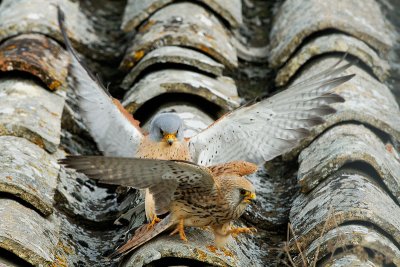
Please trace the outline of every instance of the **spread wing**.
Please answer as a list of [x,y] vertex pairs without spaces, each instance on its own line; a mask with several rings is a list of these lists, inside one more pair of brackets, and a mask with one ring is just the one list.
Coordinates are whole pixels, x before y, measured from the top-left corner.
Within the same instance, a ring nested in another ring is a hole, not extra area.
[[156,211],[163,211],[167,210],[171,201],[176,197],[182,197],[182,192],[188,189],[194,192],[209,195],[215,186],[214,179],[207,167],[203,167],[189,162],[146,159],[114,157],[90,156],[69,156],[59,162],[63,164],[85,174],[89,177],[97,180],[102,183],[128,186],[140,189],[148,188],[154,198]]
[[355,75],[337,76],[352,64],[339,67],[337,63],[332,69],[326,70],[271,97],[249,106],[244,106],[222,117],[209,127],[190,139],[189,146],[193,161],[205,166],[236,160],[242,160],[260,164],[293,149],[302,139],[308,135],[311,127],[324,122],[323,117],[336,111],[328,104],[345,101],[342,97],[329,91],[350,79]]
[[67,35],[64,23],[64,13],[58,6],[58,18],[59,26],[63,36],[65,44],[71,56],[71,71],[76,80],[75,92],[77,96],[82,117],[92,136],[96,142],[99,148],[105,155],[116,156],[135,156],[138,147],[143,137],[140,128],[136,125],[131,115],[126,112],[117,100],[113,99],[106,89],[99,80],[98,78],[93,75],[79,58],[70,41]]

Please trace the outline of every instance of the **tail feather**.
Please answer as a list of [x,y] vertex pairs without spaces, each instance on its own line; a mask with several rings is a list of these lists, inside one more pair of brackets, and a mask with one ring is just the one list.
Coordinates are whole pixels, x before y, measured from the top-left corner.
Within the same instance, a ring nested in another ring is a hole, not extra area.
[[160,222],[154,225],[152,228],[148,229],[146,224],[142,226],[136,230],[134,236],[123,245],[114,252],[107,257],[109,258],[113,258],[124,255],[130,252],[144,244],[152,239],[172,226],[175,223],[170,219],[172,215],[169,215]]

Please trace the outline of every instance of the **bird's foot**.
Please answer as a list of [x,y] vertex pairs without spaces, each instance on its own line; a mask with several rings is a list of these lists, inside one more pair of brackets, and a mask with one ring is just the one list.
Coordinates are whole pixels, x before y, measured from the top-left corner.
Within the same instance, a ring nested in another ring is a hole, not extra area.
[[210,227],[208,226],[200,226],[202,227],[197,227],[203,230],[204,231],[211,231]]
[[232,252],[228,249],[223,247],[224,248],[220,248],[220,249],[224,254],[226,257],[233,257],[234,256]]
[[147,230],[148,230],[152,229],[155,225],[156,224],[162,220],[158,218],[157,215],[154,215],[152,220],[147,226]]
[[221,254],[216,252],[222,251],[221,252],[227,257],[233,257],[233,256],[232,252],[228,249],[224,247],[216,248],[218,247],[211,245],[206,246],[206,248],[211,252],[217,254]]
[[187,242],[187,240],[184,230],[184,220],[182,219],[180,219],[179,223],[175,229],[176,230],[173,230],[170,234],[170,236],[175,235],[173,234],[179,233],[180,239],[186,242]]
[[247,228],[249,227],[236,227],[238,228],[233,228],[229,230],[229,234],[233,235],[231,236],[235,238],[238,236],[238,235],[243,233],[252,234],[258,231],[257,230],[257,229],[253,227]]
[[216,253],[216,252],[218,249],[218,248],[212,245],[209,245],[205,247],[211,252]]

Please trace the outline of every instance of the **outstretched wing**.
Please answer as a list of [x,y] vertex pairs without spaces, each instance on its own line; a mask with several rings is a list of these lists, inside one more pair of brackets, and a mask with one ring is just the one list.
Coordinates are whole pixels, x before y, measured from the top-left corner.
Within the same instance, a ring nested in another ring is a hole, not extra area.
[[215,185],[213,177],[207,167],[203,167],[189,162],[133,158],[90,156],[69,156],[59,162],[63,164],[85,174],[89,177],[97,180],[102,183],[128,186],[140,189],[148,188],[154,198],[156,211],[163,211],[167,210],[175,192],[183,191],[188,188],[195,189],[207,195],[212,191]]
[[336,77],[352,64],[339,67],[335,65],[330,69],[290,87],[284,91],[250,106],[244,106],[222,117],[209,127],[190,139],[189,146],[193,161],[205,166],[236,160],[242,160],[260,164],[284,153],[295,147],[301,140],[309,134],[309,129],[313,126],[323,123],[322,117],[336,111],[328,104],[345,101],[342,97],[329,91],[351,79],[355,75]]
[[60,29],[64,39],[65,44],[71,56],[71,71],[76,80],[75,92],[77,96],[81,114],[85,123],[99,148],[105,155],[114,156],[135,156],[137,150],[143,137],[140,128],[136,125],[131,115],[126,112],[120,104],[118,100],[113,99],[101,82],[93,75],[79,58],[76,52],[72,46],[67,34],[64,23],[64,13],[58,6],[58,20]]

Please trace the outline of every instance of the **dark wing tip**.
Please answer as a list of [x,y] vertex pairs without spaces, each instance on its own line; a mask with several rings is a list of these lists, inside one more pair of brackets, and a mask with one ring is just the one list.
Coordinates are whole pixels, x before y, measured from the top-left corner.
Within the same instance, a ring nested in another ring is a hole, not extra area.
[[310,133],[311,133],[309,129],[305,128],[298,128],[294,130],[299,134],[297,135],[299,135],[297,139],[300,138],[301,138],[301,139],[306,137],[310,135]]
[[58,159],[57,163],[58,161],[58,164],[66,165],[64,166],[68,167],[75,162],[75,159],[68,156],[68,157],[62,159]]
[[325,121],[322,117],[316,116],[318,117],[314,117],[307,119],[308,125],[308,126],[312,127],[313,126],[319,125],[325,123]]
[[63,11],[62,10],[59,5],[56,5],[58,18],[59,25],[63,25],[65,19],[65,15]]
[[345,102],[345,98],[338,94],[332,94],[332,97],[334,97],[335,102],[340,103],[341,103]]
[[86,156],[66,156],[66,158],[60,159],[58,159],[58,163],[63,165],[69,168],[71,168],[75,169],[79,171],[83,166],[87,165],[87,161],[85,161]]
[[318,99],[323,100],[324,100],[324,104],[340,103],[345,102],[345,98],[340,95],[336,93],[334,93],[328,92],[318,97]]
[[65,14],[59,5],[57,5],[57,17],[58,23],[64,43],[68,51],[69,50],[75,57],[75,52],[72,47],[70,41],[66,32],[65,23]]
[[[351,79],[355,76],[357,75],[355,74],[351,74],[347,75],[340,77],[343,78],[344,82],[345,82]],[[351,65],[353,65],[352,62]]]
[[314,112],[315,115],[320,116],[324,116],[336,113],[336,109],[328,105],[323,105],[316,108],[311,109],[310,111]]
[[62,159],[58,159],[58,163],[60,164],[67,165],[65,164],[70,164],[76,162],[77,162],[82,158],[84,157],[80,156],[77,156],[70,155],[66,156],[66,157]]
[[58,4],[57,7],[57,18],[62,37],[64,41],[65,47],[81,66],[87,74],[91,80],[92,80],[110,97],[112,96],[111,95],[107,89],[103,84],[101,80],[97,76],[93,74],[85,63],[86,62],[82,61],[73,47],[71,41],[68,36],[65,25],[65,15],[60,6]]

